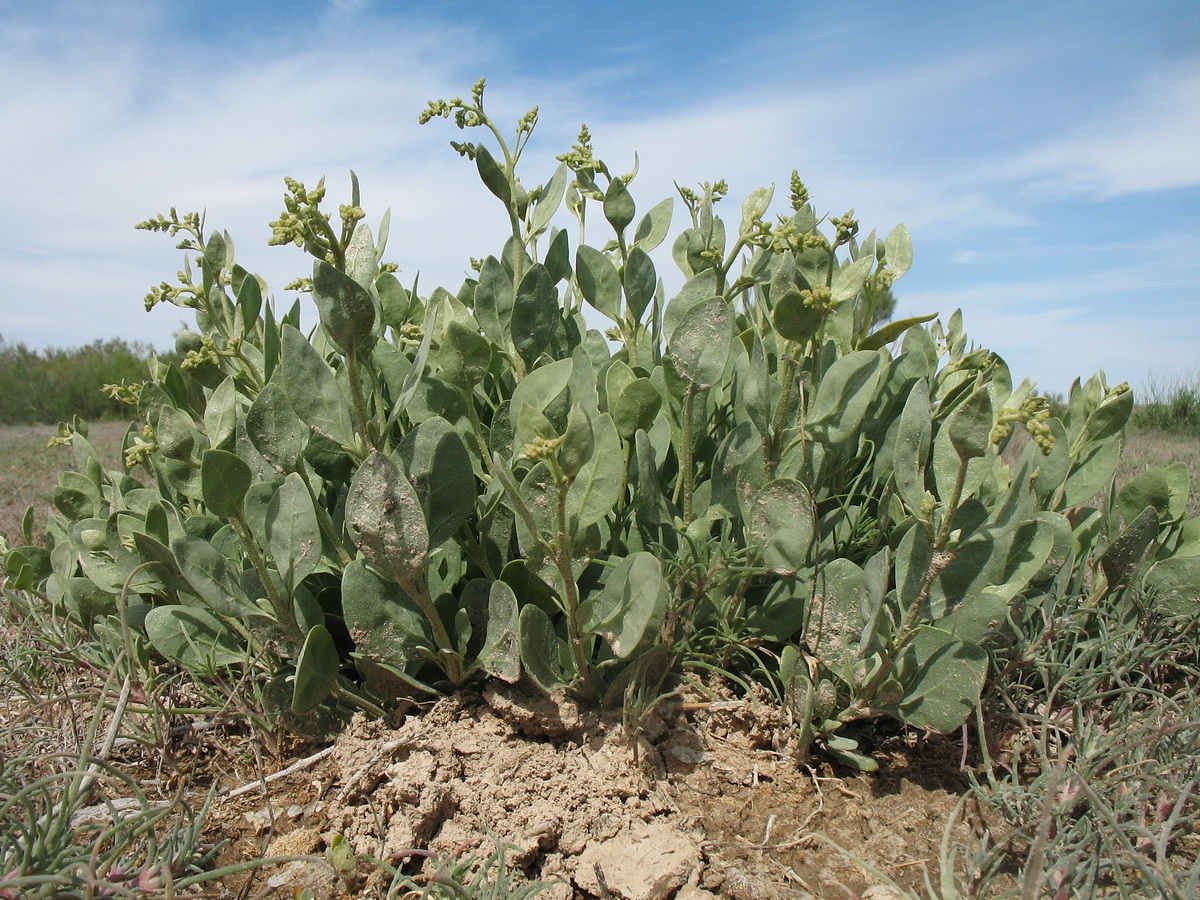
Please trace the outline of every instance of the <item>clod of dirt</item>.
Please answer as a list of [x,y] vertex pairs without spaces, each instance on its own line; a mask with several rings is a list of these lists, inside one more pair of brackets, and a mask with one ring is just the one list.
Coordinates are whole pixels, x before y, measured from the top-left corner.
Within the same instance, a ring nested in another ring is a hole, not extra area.
[[[298,860],[288,863],[278,872],[269,877],[267,881],[268,887],[281,888],[297,885],[304,885],[310,888],[316,896],[321,898],[334,897],[340,895],[340,884],[336,873],[327,862],[318,858],[311,861]],[[319,853],[322,838],[316,830],[305,828],[298,828],[271,841],[267,854],[281,856]]]
[[609,896],[626,900],[665,900],[684,884],[700,867],[700,849],[694,839],[684,835],[676,828],[660,821],[636,827],[631,831],[588,846],[580,856],[573,880],[578,887],[595,896]]
[[756,875],[746,873],[736,867],[728,869],[723,886],[723,895],[731,900],[816,900],[811,893],[774,883]]
[[[615,897],[668,897],[699,867],[699,844],[685,829],[650,821],[672,811],[634,761],[621,728],[580,713],[573,703],[497,686],[488,690],[485,698],[464,696],[442,700],[423,715],[411,717],[397,730],[358,717],[339,738],[322,781],[329,780],[325,796],[310,808],[309,820],[327,836],[340,833],[358,854],[418,864],[411,850],[429,851],[444,859],[491,851],[493,838],[512,847],[505,858],[529,877],[570,882],[579,867],[573,857],[620,840],[637,844],[640,855],[655,853],[652,878],[638,872],[625,875],[609,854],[596,857],[604,871],[612,868]],[[628,886],[642,880],[666,885],[651,895]]]
[[533,737],[568,738],[579,737],[589,726],[597,723],[587,721],[576,704],[560,693],[550,696],[529,694],[504,683],[488,684],[483,693],[483,698],[499,716],[523,734]]

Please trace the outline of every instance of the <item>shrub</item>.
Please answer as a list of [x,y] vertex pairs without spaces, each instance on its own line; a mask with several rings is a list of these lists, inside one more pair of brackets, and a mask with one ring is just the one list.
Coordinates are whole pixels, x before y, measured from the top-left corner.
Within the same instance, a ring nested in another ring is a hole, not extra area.
[[147,360],[153,350],[140,343],[129,344],[120,339],[102,340],[74,349],[47,349],[39,352],[28,349],[23,343],[9,344],[0,337],[0,424],[41,424],[70,419],[77,415],[85,419],[100,420],[119,416],[126,413],[125,406],[103,390],[105,385],[144,381],[148,376]]
[[1181,377],[1163,380],[1149,377],[1143,390],[1141,400],[1134,412],[1132,423],[1136,428],[1189,433],[1200,432],[1200,379],[1195,373],[1190,377]]
[[[665,243],[673,213],[669,198],[638,216],[630,181],[594,158],[587,130],[544,183],[526,189],[516,171],[538,113],[522,117],[511,145],[484,111],[482,80],[468,100],[432,101],[420,121],[443,117],[490,135],[490,141],[454,143],[504,209],[512,237],[455,292],[404,287],[385,260],[389,215],[374,233],[364,222],[357,183],[336,217],[324,211],[325,189],[291,180],[271,243],[295,243],[316,258],[308,279],[321,326],[302,332],[298,304],[281,316],[261,280],[237,264],[228,234],[204,232],[197,214],[160,216],[138,227],[184,236],[182,281],[154,288],[146,300],[195,310],[196,330],[179,334],[179,364],[151,360],[149,380],[129,392],[144,428],[128,437],[125,472],[103,472],[82,433],[72,435],[79,470],[62,475],[47,550],[16,549],[5,562],[12,579],[113,641],[125,640],[199,674],[247,668],[296,716],[333,703],[379,710],[405,694],[450,690],[482,677],[528,681],[594,702],[618,703],[695,665],[756,672],[772,684],[795,718],[798,753],[815,739],[842,761],[870,768],[845,726],[881,715],[941,733],[961,727],[979,703],[994,638],[1065,590],[1084,591],[1096,603],[1135,586],[1190,611],[1198,532],[1178,511],[1187,486],[1173,470],[1145,474],[1102,510],[1080,508],[1111,485],[1133,396],[1098,375],[1074,386],[1061,419],[991,351],[969,345],[957,311],[943,324],[933,313],[871,329],[877,302],[911,264],[908,230],[862,236],[853,214],[821,218],[793,172],[786,214],[770,221],[771,187],[749,193],[732,228],[715,213],[724,183],[679,190],[687,221],[669,249],[686,282],[668,299],[651,254]],[[563,201],[580,228],[601,245],[578,242],[551,224]],[[1017,423],[1034,437],[1012,467],[999,457]],[[593,327],[584,306],[610,323],[604,334]],[[150,488],[128,476],[142,467]]]

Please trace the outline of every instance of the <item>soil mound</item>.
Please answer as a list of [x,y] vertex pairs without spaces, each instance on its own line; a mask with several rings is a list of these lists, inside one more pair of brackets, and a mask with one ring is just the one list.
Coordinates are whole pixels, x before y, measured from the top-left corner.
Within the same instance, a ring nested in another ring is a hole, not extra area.
[[[508,863],[522,881],[553,881],[544,897],[663,900],[856,897],[882,880],[851,859],[851,855],[902,883],[919,884],[924,866],[936,872],[939,842],[966,786],[949,752],[914,751],[926,768],[914,769],[904,749],[886,756],[880,774],[843,778],[826,768],[803,766],[770,746],[779,740],[779,711],[751,701],[685,704],[646,722],[633,740],[617,718],[583,711],[568,701],[494,686],[484,692],[448,698],[395,724],[355,717],[322,759],[264,787],[216,805],[211,823],[227,837],[238,836],[229,852],[244,858],[266,844],[268,854],[324,854],[340,834],[355,854],[381,860],[407,873],[434,876],[445,861],[486,854],[503,842]],[[294,886],[312,887],[320,898],[348,896],[345,885],[327,861],[291,862],[268,879],[277,896],[290,896]],[[386,880],[376,875],[377,883],[354,886],[359,897],[386,894]],[[972,823],[966,819],[951,824],[963,839]]]

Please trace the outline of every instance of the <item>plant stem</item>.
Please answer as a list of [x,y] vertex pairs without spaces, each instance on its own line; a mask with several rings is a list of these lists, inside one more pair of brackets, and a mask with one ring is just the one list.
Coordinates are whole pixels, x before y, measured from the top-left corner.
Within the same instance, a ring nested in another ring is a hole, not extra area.
[[633,317],[627,314],[624,321],[620,326],[624,345],[627,351],[629,366],[635,369],[639,364],[638,341],[639,325]]
[[253,539],[252,534],[243,516],[237,516],[230,519],[231,524],[238,535],[267,596],[277,620],[291,640],[303,645],[305,636],[301,633],[289,598],[280,595],[271,577],[266,562]]
[[934,540],[930,564],[923,576],[920,589],[895,636],[893,644],[895,652],[893,658],[905,646],[916,626],[920,612],[927,600],[933,582],[954,558],[954,554],[945,552],[951,529],[951,525],[963,492],[969,462],[969,458],[962,458],[950,499],[944,512],[943,521]]
[[515,167],[520,151],[511,152],[501,132],[479,106],[475,109],[496,139],[505,159],[504,170],[509,190],[509,199],[506,208],[510,223],[510,228],[516,251],[513,261],[513,283],[515,292],[523,276],[524,262],[524,241],[521,232],[521,222],[516,209],[517,185]]
[[345,272],[345,254],[340,240],[330,224],[327,216],[322,215],[317,217],[321,225],[321,230],[324,234],[326,247],[334,257],[333,264],[339,271]]
[[382,718],[386,713],[381,707],[364,697],[340,684],[335,684],[331,692],[332,696],[367,713],[371,716],[377,718]]
[[724,262],[717,267],[717,281],[716,290],[717,294],[724,295],[728,271],[736,260],[738,254],[746,247],[747,243],[745,237],[740,236],[731,249]]
[[564,478],[556,462],[551,458],[550,463],[557,489],[556,516],[557,538],[554,549],[554,560],[562,580],[567,622],[571,646],[577,670],[582,681],[584,697],[590,699],[597,696],[586,645],[579,618],[580,600],[571,561],[573,544],[567,529],[566,512],[566,501],[572,480]]
[[969,459],[964,458],[960,460],[960,466],[956,476],[956,480],[950,498],[943,515],[943,519],[934,542],[934,552],[936,553],[943,549],[949,538],[953,519],[961,500],[968,471]]
[[765,461],[769,475],[773,477],[781,455],[783,434],[787,420],[787,410],[794,384],[797,362],[793,355],[789,354],[782,358],[779,375],[782,391],[774,414],[769,437],[769,449]]
[[633,440],[623,442],[623,465],[620,478],[621,485],[616,506],[614,512],[614,526],[610,538],[610,552],[615,555],[618,551],[620,543],[620,535],[624,530],[624,526],[630,508],[627,501],[628,474],[633,450]]
[[695,487],[695,474],[693,463],[694,402],[697,390],[696,382],[689,382],[684,404],[683,435],[680,450],[680,465],[683,488],[682,505],[682,516],[685,527],[691,523],[693,514],[692,504]]
[[429,623],[446,674],[453,685],[458,686],[464,681],[463,662],[462,657],[454,647],[449,634],[436,608],[423,577],[423,570],[406,577],[396,577],[396,581],[406,593],[419,607]]
[[[940,527],[933,543],[930,563],[922,578],[920,589],[906,613],[903,622],[894,635],[890,652],[885,655],[879,668],[871,679],[863,686],[862,693],[865,702],[869,704],[877,690],[890,675],[900,655],[916,629],[921,610],[927,602],[933,582],[954,559],[955,554],[945,552],[945,546],[949,538],[951,523],[961,499],[969,463],[969,458],[961,458],[955,484]],[[864,710],[856,709],[855,714],[861,714]]]
[[356,350],[352,350],[345,355],[345,361],[347,368],[347,374],[351,390],[352,403],[357,430],[366,447],[381,450],[380,439],[374,427],[374,423],[368,419],[364,396],[362,390],[361,377]]
[[482,425],[475,404],[474,396],[470,396],[466,405],[466,411],[472,427],[474,435],[479,445],[481,458],[489,476],[495,477],[496,473],[493,461],[487,451],[488,445],[483,433]]

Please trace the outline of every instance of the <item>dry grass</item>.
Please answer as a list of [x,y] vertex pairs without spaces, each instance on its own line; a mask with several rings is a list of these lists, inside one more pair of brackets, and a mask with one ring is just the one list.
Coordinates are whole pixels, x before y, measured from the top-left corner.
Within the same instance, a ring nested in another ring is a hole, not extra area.
[[1164,467],[1180,461],[1188,467],[1192,489],[1189,499],[1187,515],[1192,518],[1200,514],[1200,436],[1177,431],[1139,430],[1130,432],[1117,475],[1118,485],[1122,484],[1151,468]]
[[[21,522],[27,508],[33,505],[35,539],[39,535],[52,508],[52,495],[60,472],[75,468],[71,447],[47,447],[47,442],[55,433],[54,427],[47,425],[0,426],[0,534],[13,546],[25,543],[21,537]],[[94,446],[106,469],[121,469],[121,442],[128,426],[126,422],[110,421],[91,424],[89,428],[89,440]]]

